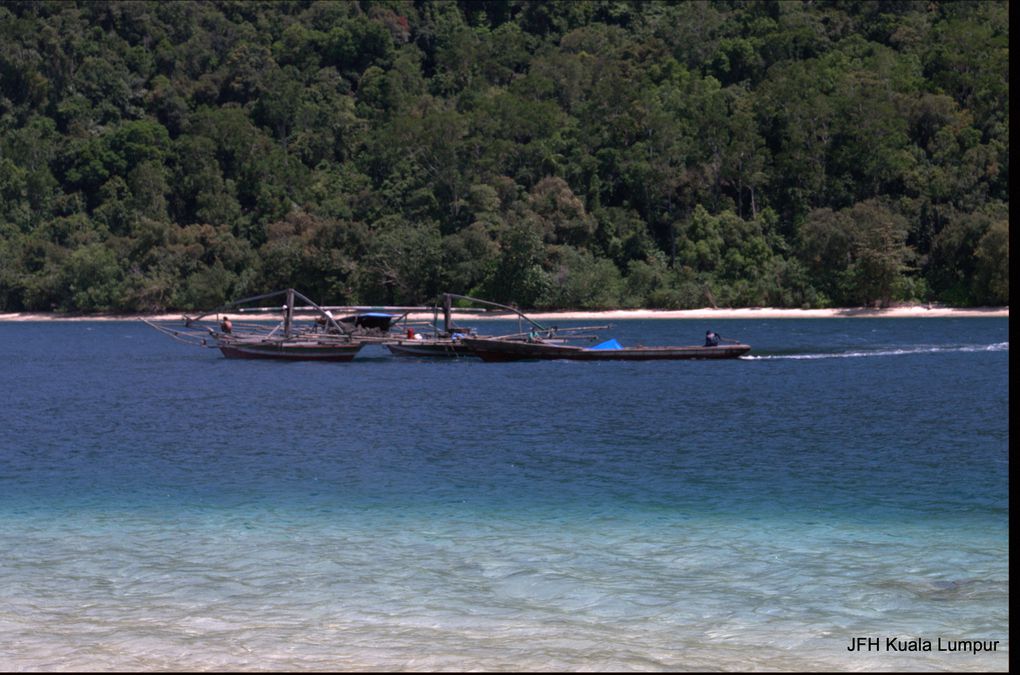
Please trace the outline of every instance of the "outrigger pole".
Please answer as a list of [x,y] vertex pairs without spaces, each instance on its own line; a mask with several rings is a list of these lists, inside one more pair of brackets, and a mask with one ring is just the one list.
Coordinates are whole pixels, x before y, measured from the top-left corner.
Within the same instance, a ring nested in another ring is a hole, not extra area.
[[449,293],[443,293],[444,328],[446,333],[450,333],[452,328],[457,328],[453,324],[451,314],[452,310],[451,303],[452,299],[460,299],[509,311],[518,316],[518,333],[507,337],[522,336],[526,334],[522,328],[522,321],[525,321],[538,330],[550,335],[554,335],[566,339],[595,339],[596,335],[570,335],[579,331],[590,330],[599,330],[609,328],[609,325],[575,327],[562,329],[555,327],[548,328],[529,317],[517,308],[513,306],[509,306],[468,296]]
[[506,310],[515,313],[519,318],[528,322],[540,330],[549,330],[535,321],[531,319],[518,309],[514,307],[467,296],[449,293],[443,293],[444,324],[448,333],[451,322],[451,300],[456,298],[465,300]]
[[347,330],[343,325],[336,321],[332,314],[293,288],[282,291],[248,297],[234,301],[194,317],[184,316],[186,327],[210,315],[223,313],[228,310],[239,310],[241,305],[261,300],[283,296],[287,297],[284,307],[284,335],[290,338],[295,306],[295,298],[300,300],[319,312],[329,324],[343,334],[351,336],[351,331]]

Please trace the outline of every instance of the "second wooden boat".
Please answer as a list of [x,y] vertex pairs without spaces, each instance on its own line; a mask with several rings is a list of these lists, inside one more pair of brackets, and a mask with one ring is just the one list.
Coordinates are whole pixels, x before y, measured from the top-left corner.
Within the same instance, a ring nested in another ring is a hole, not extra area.
[[[548,344],[561,344],[571,339],[595,338],[591,335],[582,335],[583,332],[608,327],[604,326],[591,326],[560,329],[556,327],[545,327],[524,314],[518,308],[472,297],[444,292],[440,302],[434,306],[434,317],[429,332],[415,334],[410,330],[405,338],[387,341],[386,346],[395,356],[446,358],[476,357],[475,352],[464,344],[464,339],[478,336],[474,329],[456,325],[452,317],[452,300],[463,300],[469,303],[483,306],[489,310],[502,310],[518,320],[518,332],[507,335],[498,336],[493,339],[524,342],[530,334],[538,337]],[[442,328],[439,322],[440,304],[442,311]]]
[[392,354],[399,356],[422,357],[447,358],[474,357],[474,353],[463,345],[460,340],[432,336],[421,339],[403,339],[393,342],[387,342],[386,346]]

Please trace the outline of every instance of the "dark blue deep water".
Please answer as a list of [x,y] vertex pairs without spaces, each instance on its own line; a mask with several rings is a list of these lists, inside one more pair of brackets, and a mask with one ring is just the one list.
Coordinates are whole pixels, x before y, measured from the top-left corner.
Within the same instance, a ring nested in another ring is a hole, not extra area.
[[[337,669],[460,670],[895,669],[1004,670],[1008,662],[1008,318],[841,319],[621,322],[602,334],[626,344],[696,344],[707,327],[753,345],[750,357],[728,362],[532,363],[494,364],[397,358],[371,346],[348,364],[278,363],[226,360],[219,352],[180,345],[139,322],[0,323],[0,545],[0,665],[12,669]],[[846,645],[856,636],[929,640],[932,652],[851,654]],[[998,641],[993,650],[940,650],[961,640]],[[478,322],[480,332],[499,332],[499,323]]]

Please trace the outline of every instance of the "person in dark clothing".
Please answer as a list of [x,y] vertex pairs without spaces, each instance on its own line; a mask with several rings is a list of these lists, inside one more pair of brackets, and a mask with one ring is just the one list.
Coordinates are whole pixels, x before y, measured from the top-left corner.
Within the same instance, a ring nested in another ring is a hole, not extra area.
[[719,345],[722,338],[720,335],[710,330],[709,329],[706,333],[704,346],[709,347],[714,347]]

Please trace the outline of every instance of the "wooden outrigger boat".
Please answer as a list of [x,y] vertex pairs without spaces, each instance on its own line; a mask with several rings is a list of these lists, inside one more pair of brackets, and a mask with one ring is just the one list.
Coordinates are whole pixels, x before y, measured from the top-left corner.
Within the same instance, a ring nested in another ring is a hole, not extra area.
[[[392,338],[389,330],[395,321],[407,314],[395,315],[374,312],[360,313],[337,319],[330,308],[323,308],[292,288],[282,291],[245,298],[194,317],[185,316],[184,329],[175,329],[143,319],[151,327],[182,342],[217,348],[228,358],[343,362],[352,360],[366,344],[383,343]],[[282,320],[275,326],[254,322],[244,323],[232,321],[227,314],[261,313],[282,312]],[[251,303],[273,299],[285,298],[281,307],[246,307]],[[298,301],[305,304],[301,307],[295,306]]]
[[736,358],[750,351],[750,345],[739,343],[722,346],[648,346],[622,347],[614,340],[590,348],[561,344],[551,344],[539,341],[516,341],[488,338],[465,338],[462,343],[485,362],[504,362],[526,360],[554,360],[561,359],[587,361],[690,360],[701,359],[729,359]]
[[295,336],[289,338],[273,339],[228,336],[213,333],[219,348],[226,358],[326,361],[351,361],[364,346],[365,342],[337,339],[333,337],[322,336],[314,338]]
[[473,329],[456,326],[451,317],[451,304],[454,297],[466,297],[450,294],[443,294],[443,309],[444,317],[443,328],[439,329],[438,316],[438,305],[433,308],[434,316],[430,332],[417,332],[409,331],[406,336],[386,343],[386,347],[393,355],[409,357],[454,358],[473,356],[474,355],[461,344],[461,337],[475,334]]
[[[478,337],[474,329],[457,326],[452,319],[452,300],[458,299],[515,314],[519,322],[518,332],[493,338],[508,341],[525,341],[530,335],[551,344],[562,343],[569,339],[594,338],[590,335],[581,335],[580,332],[605,328],[605,326],[583,327],[562,329],[545,327],[528,317],[517,308],[477,298],[449,293],[444,293],[442,297],[443,324],[441,329],[438,321],[439,304],[435,305],[432,332],[420,333],[386,343],[387,348],[396,356],[455,358],[479,356],[465,344],[464,339]],[[530,331],[523,331],[525,321],[530,327]]]

